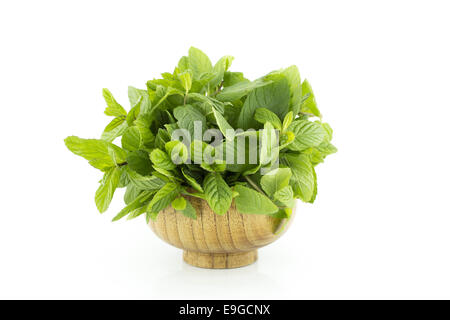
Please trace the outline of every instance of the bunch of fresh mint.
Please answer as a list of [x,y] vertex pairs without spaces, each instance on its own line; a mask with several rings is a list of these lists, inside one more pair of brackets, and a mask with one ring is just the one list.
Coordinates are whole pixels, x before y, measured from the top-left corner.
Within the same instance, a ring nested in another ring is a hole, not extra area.
[[[100,139],[84,139],[72,136],[65,139],[66,146],[74,153],[87,159],[90,164],[105,173],[94,198],[99,212],[106,211],[117,188],[126,188],[124,199],[126,206],[115,216],[114,221],[126,216],[131,219],[146,213],[147,220],[156,218],[159,212],[170,206],[191,218],[196,218],[196,211],[186,196],[198,197],[205,200],[216,214],[222,215],[226,213],[234,200],[238,211],[245,214],[265,214],[280,218],[289,218],[296,198],[312,203],[315,199],[317,191],[317,180],[314,167],[328,155],[337,151],[331,143],[332,130],[327,123],[323,123],[311,87],[305,79],[302,83],[296,66],[272,72],[254,81],[248,81],[241,72],[228,71],[234,57],[224,56],[213,66],[209,58],[199,49],[190,48],[188,56],[183,56],[172,73],[163,73],[162,78],[148,81],[146,90],[129,87],[128,92],[131,108],[128,112],[118,103],[106,88],[102,91],[107,104],[105,115],[114,117],[104,130]],[[112,143],[120,137],[120,147]]]

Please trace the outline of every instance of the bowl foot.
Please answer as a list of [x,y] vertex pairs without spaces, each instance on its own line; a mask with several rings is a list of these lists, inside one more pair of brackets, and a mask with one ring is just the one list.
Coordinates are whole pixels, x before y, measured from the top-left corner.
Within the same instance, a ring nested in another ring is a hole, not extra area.
[[257,260],[257,250],[247,252],[231,253],[203,253],[191,251],[183,251],[183,257],[184,261],[190,265],[202,268],[217,269],[228,269],[241,267],[249,265],[253,263]]

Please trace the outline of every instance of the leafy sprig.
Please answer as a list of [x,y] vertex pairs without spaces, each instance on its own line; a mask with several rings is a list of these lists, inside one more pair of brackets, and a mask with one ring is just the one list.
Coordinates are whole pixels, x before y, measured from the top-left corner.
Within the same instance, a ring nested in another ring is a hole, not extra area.
[[[188,198],[193,196],[205,200],[216,214],[222,215],[227,213],[234,199],[238,211],[245,214],[265,214],[280,218],[289,218],[296,199],[313,203],[317,193],[317,181],[315,166],[337,150],[331,143],[332,129],[328,124],[323,122],[311,87],[307,79],[302,82],[296,66],[272,72],[253,81],[246,79],[242,73],[229,71],[233,57],[224,55],[214,66],[207,55],[198,49],[191,47],[188,56],[182,57],[172,73],[162,73],[162,78],[148,81],[146,89],[128,88],[130,106],[128,113],[115,99],[109,90],[102,89],[106,104],[105,114],[113,118],[103,131],[100,139],[83,139],[73,136],[66,138],[65,143],[70,151],[85,158],[94,167],[103,172],[103,178],[95,195],[95,202],[100,213],[106,211],[117,188],[126,188],[124,199],[126,206],[114,217],[115,221],[127,216],[130,220],[145,213],[147,220],[155,219],[159,212],[170,206],[190,218],[196,219],[197,213]],[[242,163],[233,163],[220,160],[215,155],[237,146],[233,143],[237,137],[231,129],[255,129],[260,131],[239,133],[249,138],[253,136],[262,139],[259,146],[245,145],[245,150],[238,150],[245,159]],[[218,144],[209,144],[195,139],[187,145],[171,137],[175,129],[185,129],[195,138],[195,120],[202,124],[203,132],[207,129],[219,129],[225,138]],[[187,158],[200,158],[200,162],[186,163]],[[210,154],[212,161],[207,161],[204,154]],[[183,161],[179,162],[174,161],[173,154]],[[256,154],[256,163],[248,158]],[[120,146],[112,143],[120,139]],[[280,138],[278,145],[275,134]]]

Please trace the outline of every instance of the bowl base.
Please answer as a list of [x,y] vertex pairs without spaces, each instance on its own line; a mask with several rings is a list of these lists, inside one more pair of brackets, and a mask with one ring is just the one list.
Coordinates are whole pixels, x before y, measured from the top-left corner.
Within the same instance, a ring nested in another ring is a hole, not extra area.
[[249,265],[253,263],[257,260],[257,249],[252,251],[233,253],[203,253],[191,251],[183,251],[183,257],[184,261],[189,264],[196,267],[214,269],[228,269],[241,267]]

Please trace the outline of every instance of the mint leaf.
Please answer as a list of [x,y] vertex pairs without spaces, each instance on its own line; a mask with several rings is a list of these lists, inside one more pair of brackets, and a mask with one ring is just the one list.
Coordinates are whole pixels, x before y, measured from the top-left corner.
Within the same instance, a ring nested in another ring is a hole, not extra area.
[[318,117],[322,117],[316,103],[315,96],[309,83],[306,78],[302,84],[302,86],[303,102],[302,102],[300,110],[303,113],[310,114],[314,115]]
[[95,202],[98,209],[101,214],[106,211],[113,197],[115,191],[119,183],[121,172],[119,167],[115,167],[110,169],[105,173],[100,186],[97,190],[95,196]]
[[174,183],[168,183],[156,193],[153,198],[148,205],[147,212],[157,213],[164,209],[179,195],[180,191],[178,185]]
[[117,137],[121,136],[126,129],[128,125],[124,117],[116,117],[106,126],[102,134],[101,139],[107,141],[107,142],[111,142],[117,138]]
[[115,100],[113,96],[109,90],[105,88],[104,90],[103,88],[103,96],[107,104],[107,108],[105,109],[104,113],[109,116],[116,116],[114,117],[126,116],[127,114],[126,110]]
[[151,171],[151,162],[148,153],[142,150],[131,151],[127,156],[127,161],[129,168],[141,175],[149,175]]
[[166,170],[172,170],[176,168],[175,164],[172,162],[167,153],[159,149],[155,149],[151,152],[150,157],[151,160],[155,166]]
[[130,183],[141,190],[143,190],[152,191],[161,189],[166,183],[161,179],[155,176],[143,176],[133,171],[129,170],[128,172],[129,180],[130,178]]
[[300,74],[297,67],[294,65],[287,68],[282,71],[282,73],[287,79],[290,90],[290,97],[289,110],[293,112],[294,115],[297,115],[300,109],[302,102],[302,88]]
[[196,211],[189,200],[186,200],[186,207],[181,212],[187,217],[195,220],[197,217]]
[[226,214],[229,209],[231,205],[232,199],[232,192],[230,188],[219,173],[209,173],[204,180],[203,187],[206,199],[209,205],[214,212],[220,215]]
[[133,126],[126,129],[122,137],[122,147],[127,150],[132,151],[134,151],[140,149],[143,145],[143,139],[140,130],[135,126]]
[[315,185],[315,174],[314,169],[309,159],[309,156],[304,154],[292,154],[284,153],[281,158],[281,162],[285,165],[291,169],[292,173],[291,181],[290,182],[294,192],[295,197],[299,198],[306,202],[310,201],[314,193]]
[[292,174],[291,170],[288,168],[277,168],[262,176],[260,183],[263,189],[269,196],[273,196],[276,192],[285,187],[289,185],[289,182],[291,178]]
[[186,202],[185,198],[181,197],[179,197],[174,200],[173,200],[171,204],[174,209],[178,211],[182,211],[183,210],[186,208]]
[[252,82],[246,81],[245,80],[224,88],[220,93],[216,95],[216,98],[221,101],[234,101],[239,99],[251,92],[254,89],[268,85],[272,82],[270,81],[264,81],[263,79],[259,79]]
[[212,65],[210,60],[207,55],[197,48],[191,47],[189,50],[189,68],[191,68],[193,72],[195,78],[200,78],[201,74],[208,73],[212,71]]
[[254,119],[260,123],[265,124],[266,122],[270,122],[273,126],[275,128],[279,130],[281,130],[282,126],[280,119],[276,114],[269,110],[264,108],[257,108],[254,115]]
[[196,190],[202,193],[205,191],[203,189],[199,182],[196,181],[193,177],[188,174],[186,169],[184,168],[181,169],[181,170],[184,177],[189,185],[190,185]]
[[293,142],[287,148],[294,151],[302,151],[310,147],[314,147],[319,145],[323,140],[326,134],[326,133],[322,126],[318,123],[312,122],[305,120],[296,120],[289,126],[288,130],[293,132],[295,134],[295,138]]
[[269,110],[276,114],[282,120],[289,110],[289,102],[290,96],[288,82],[284,76],[279,75],[277,78],[273,78],[272,83],[256,89],[249,94],[243,106],[238,119],[238,127],[246,130],[251,128],[258,129],[263,126],[254,119],[254,115],[257,108],[264,108]]
[[112,221],[116,221],[119,220],[127,215],[134,210],[139,208],[145,205],[151,198],[155,192],[156,191],[144,191],[135,198],[132,202],[125,207],[114,217]]
[[74,136],[70,136],[65,139],[65,143],[68,149],[75,154],[83,157],[94,167],[103,171],[118,164],[125,162],[126,158],[126,154],[125,151],[111,143],[103,140],[91,139],[84,139]]
[[[233,140],[235,135],[234,134],[234,130],[231,126],[221,114],[214,108],[212,108],[212,110],[218,126],[223,135],[229,140]],[[231,133],[227,132],[227,130],[231,131]]]
[[293,190],[291,186],[287,185],[274,193],[274,199],[291,208],[295,205],[295,202]]
[[249,214],[272,214],[278,211],[278,207],[268,198],[264,195],[254,190],[244,186],[240,185],[236,185],[234,189],[240,194],[235,198],[236,208],[240,213]]
[[213,79],[210,80],[209,84],[211,88],[214,88],[219,85],[222,81],[224,77],[225,72],[228,70],[231,65],[231,64],[234,59],[234,57],[230,56],[223,56],[214,66],[213,71],[214,75]]
[[[197,109],[190,105],[186,105],[184,106],[180,106],[174,109],[174,116],[178,121],[178,125],[180,128],[188,130],[191,136],[194,137],[194,122],[199,121],[203,130],[206,128],[206,119],[204,115]],[[199,133],[203,135],[202,131]]]

